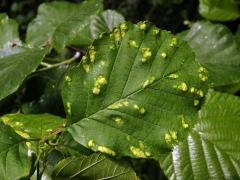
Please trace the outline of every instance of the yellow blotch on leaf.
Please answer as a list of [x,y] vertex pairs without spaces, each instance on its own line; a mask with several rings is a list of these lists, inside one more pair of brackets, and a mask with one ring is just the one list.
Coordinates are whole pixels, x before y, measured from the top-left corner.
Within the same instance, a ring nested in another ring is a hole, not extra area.
[[138,48],[139,47],[135,40],[129,40],[128,43],[130,47]]
[[143,63],[147,62],[147,61],[152,55],[150,48],[142,48],[142,52],[143,58],[141,60]]
[[171,144],[175,142],[178,142],[177,136],[177,132],[175,131],[170,131],[167,133],[165,133],[165,140],[167,144]]
[[93,147],[97,145],[95,144],[94,139],[93,141],[92,139],[88,141],[88,145],[89,147]]
[[180,89],[182,91],[186,92],[188,89],[188,87],[186,83],[184,82],[183,82],[178,85],[178,89]]
[[132,146],[130,146],[130,150],[134,156],[135,156],[139,158],[146,158],[147,156],[144,151],[143,151],[139,148]]
[[116,152],[115,152],[111,149],[107,147],[103,146],[98,146],[98,151],[100,151],[100,152],[108,154],[114,156],[116,155]]

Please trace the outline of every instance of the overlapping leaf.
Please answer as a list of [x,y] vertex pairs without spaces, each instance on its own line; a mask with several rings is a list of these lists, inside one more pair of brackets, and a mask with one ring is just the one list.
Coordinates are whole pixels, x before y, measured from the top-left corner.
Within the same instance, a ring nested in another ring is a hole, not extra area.
[[92,38],[89,26],[92,16],[102,11],[102,1],[96,0],[89,0],[82,3],[76,4],[65,2],[55,2],[47,3],[40,5],[38,12],[38,16],[32,22],[28,27],[27,36],[27,42],[33,45],[38,46],[52,46],[58,50],[62,50],[66,45],[73,44],[83,45],[88,44],[92,42]]
[[48,114],[34,114],[30,115],[26,114],[10,114],[4,116],[0,118],[4,123],[9,125],[10,126],[20,135],[26,138],[32,138],[30,139],[39,138],[43,138],[48,136],[57,134],[57,133],[61,132],[65,125],[65,119],[61,118],[60,117]]
[[54,171],[53,176],[54,179],[112,179],[117,180],[128,179],[135,180],[139,179],[127,161],[121,160],[112,159],[100,153],[94,153],[89,156],[71,157],[64,159],[57,164]]
[[239,130],[240,126],[240,99],[231,95],[224,94],[211,91],[208,95],[205,104],[199,114],[198,122],[194,127],[185,140],[174,147],[172,152],[160,160],[161,165],[169,179],[239,179],[240,175],[240,148],[239,144],[240,138]]
[[125,21],[123,16],[115,11],[111,10],[107,10],[101,13],[102,14],[97,15],[92,19],[90,27],[93,38],[96,39],[101,33],[106,32],[110,32],[121,23],[122,23]]
[[31,160],[28,156],[28,151],[26,145],[26,140],[14,132],[14,131],[11,127],[0,122],[0,179],[4,180],[8,180],[19,179],[28,175],[30,171],[31,164]]
[[240,48],[234,35],[230,31],[227,27],[219,24],[213,24],[209,22],[198,22],[193,24],[189,32],[186,33],[184,39],[188,41],[189,45],[192,47],[196,54],[197,61],[205,67],[206,67],[209,73],[210,80],[213,86],[221,86],[235,84],[240,82]]
[[207,75],[205,69],[197,64],[193,53],[187,44],[166,31],[161,31],[157,28],[141,21],[138,25],[122,24],[111,33],[103,36],[102,39],[98,40],[90,47],[87,55],[77,67],[73,67],[66,75],[64,88],[62,93],[68,118],[74,124],[69,127],[68,130],[77,142],[96,151],[99,151],[113,155],[139,157],[157,157],[162,153],[170,150],[173,144],[182,139],[188,130],[195,123],[191,119],[195,116],[206,86]]
[[200,0],[200,4],[199,9],[201,15],[206,18],[210,20],[225,21],[234,20],[240,17],[240,14],[238,9],[237,0]]
[[1,89],[0,94],[0,100],[11,94],[16,91],[23,81],[27,75],[35,70],[42,60],[45,54],[45,50],[32,48],[27,46],[23,45],[18,36],[18,27],[17,23],[13,20],[9,19],[5,14],[0,14],[0,34],[1,38],[0,43],[0,85]]

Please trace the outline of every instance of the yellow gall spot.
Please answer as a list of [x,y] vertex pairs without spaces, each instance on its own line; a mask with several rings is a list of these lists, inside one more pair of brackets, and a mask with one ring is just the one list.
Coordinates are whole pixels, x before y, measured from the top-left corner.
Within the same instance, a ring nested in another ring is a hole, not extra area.
[[116,41],[120,41],[121,39],[121,34],[120,29],[117,28],[113,30],[115,31],[112,33],[114,33],[114,37]]
[[145,30],[147,29],[147,25],[145,20],[144,22],[140,22],[139,25],[140,30],[146,31]]
[[180,116],[182,126],[184,129],[189,127],[190,126],[186,123],[183,115]]
[[165,52],[162,52],[161,54],[161,58],[166,59],[167,55]]
[[128,101],[124,101],[122,102],[124,106],[128,106],[129,104],[129,102]]
[[135,156],[139,158],[146,158],[145,152],[143,151],[139,148],[132,146],[130,146],[130,150],[134,156]]
[[108,154],[114,156],[116,155],[116,152],[115,152],[111,149],[107,147],[103,146],[98,146],[98,151],[100,151],[100,152]]
[[190,91],[191,93],[195,93],[197,91],[196,88],[192,87],[191,86]]
[[17,134],[18,134],[24,138],[28,139],[29,138],[30,138],[29,134],[27,134],[27,133],[23,131],[15,130]]
[[186,83],[184,82],[182,82],[179,86],[178,84],[178,89],[179,89],[185,92],[188,90],[188,87]]
[[82,57],[82,62],[85,63],[87,62],[87,57],[85,56]]
[[197,93],[200,97],[204,97],[204,94],[202,90],[198,90]]
[[170,74],[168,77],[172,79],[177,79],[179,77],[178,74]]
[[47,129],[46,131],[48,132],[52,132],[52,129]]
[[69,102],[66,103],[67,111],[68,115],[71,115],[71,103]]
[[178,142],[177,137],[177,132],[175,131],[169,131],[169,133],[165,133],[165,140],[167,144],[171,144],[175,142]]
[[200,74],[199,74],[199,77],[201,81],[205,82],[209,79],[208,78],[206,75]]
[[198,106],[200,102],[199,100],[195,99],[193,103],[195,105],[193,106]]
[[142,88],[143,86],[143,88],[147,87],[150,83],[149,84],[149,80],[146,80],[143,84]]
[[171,134],[166,133],[165,136],[165,140],[167,144],[170,144],[172,140],[172,139],[170,135]]
[[154,28],[153,30],[153,34],[156,35],[158,35],[160,31],[160,29],[158,28]]
[[170,45],[172,47],[176,47],[177,45],[177,38],[175,37],[173,38],[172,39]]
[[147,61],[152,55],[150,48],[142,48],[143,59],[142,57],[141,61],[144,63],[147,62]]
[[26,146],[29,148],[31,148],[31,143],[30,142],[26,142]]
[[134,110],[135,109],[139,110],[139,106],[136,104],[134,104],[133,108],[134,106]]
[[128,27],[126,23],[122,23],[120,26],[121,31],[125,31],[124,32],[128,29]]
[[149,152],[145,152],[145,155],[149,157],[150,155],[151,157],[151,153]]
[[206,72],[206,69],[204,67],[200,66],[198,73],[199,71],[199,73]]
[[90,60],[92,63],[95,61],[96,52],[94,46],[90,46],[89,48],[89,52]]
[[177,141],[177,132],[175,131],[171,131],[169,132],[173,140]]
[[118,109],[123,106],[123,104],[119,102],[115,103],[109,106],[110,109]]
[[100,94],[100,88],[96,87],[92,87],[94,88],[92,90],[93,94],[98,95]]
[[146,112],[145,108],[143,107],[142,106],[139,110],[140,113],[143,114]]
[[65,76],[65,81],[67,82],[71,82],[72,80],[69,76]]
[[85,72],[89,72],[90,70],[90,65],[86,64],[82,64],[85,71]]
[[9,117],[5,116],[0,119],[4,122],[3,123],[7,124],[11,119]]
[[123,123],[122,118],[120,117],[115,117],[114,120],[118,125],[122,125]]
[[128,43],[130,47],[138,48],[139,47],[135,40],[129,40]]
[[15,125],[18,126],[23,126],[23,123],[21,122],[15,122]]
[[106,78],[100,75],[100,76],[97,77],[95,83],[101,85],[106,85],[107,83],[107,82]]
[[97,145],[95,144],[94,139],[93,141],[92,139],[88,141],[88,145],[89,147],[93,147]]

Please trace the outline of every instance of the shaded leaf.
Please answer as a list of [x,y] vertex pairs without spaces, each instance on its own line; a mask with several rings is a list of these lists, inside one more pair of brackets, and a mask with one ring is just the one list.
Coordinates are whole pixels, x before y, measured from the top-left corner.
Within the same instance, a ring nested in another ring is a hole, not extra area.
[[239,144],[240,138],[239,130],[240,126],[240,99],[231,95],[211,91],[207,96],[206,102],[199,113],[198,123],[194,127],[186,139],[186,140],[174,146],[173,151],[160,160],[161,165],[169,179],[239,179],[240,175],[240,148]]
[[[66,2],[57,2],[45,3],[39,6],[38,15],[30,24],[27,31],[27,42],[33,45],[38,46],[52,46],[60,51],[67,45],[71,44],[84,45],[89,44],[93,41],[89,27],[90,21],[93,15],[98,14],[102,9],[102,1],[96,0],[89,0],[82,3],[77,4]],[[41,31],[38,30],[41,29]]]
[[234,36],[227,27],[220,24],[213,24],[209,22],[198,22],[193,24],[189,32],[185,36],[184,38],[194,50],[196,54],[197,61],[205,67],[206,67],[209,72],[209,77],[211,82],[213,86],[221,86],[235,84],[240,82],[240,50],[236,40]]
[[109,32],[113,30],[113,28],[117,27],[119,24],[124,22],[125,21],[123,16],[115,11],[111,10],[107,10],[98,15],[97,15],[92,19],[90,27],[93,38],[96,39],[101,33],[105,32]]
[[123,160],[120,160],[112,159],[102,154],[98,153],[95,153],[89,156],[71,157],[65,159],[59,162],[56,166],[53,174],[53,178],[56,179],[89,179],[119,179],[117,180],[127,179],[136,180],[140,178],[138,178],[128,162]]
[[[65,77],[65,82],[62,94],[67,115],[70,122],[74,124],[69,127],[68,130],[77,142],[96,151],[99,151],[113,155],[139,157],[157,157],[162,153],[170,150],[173,144],[179,140],[186,134],[187,130],[194,122],[189,120],[196,114],[206,87],[207,74],[200,72],[205,79],[199,77],[199,68],[202,69],[195,61],[194,55],[187,44],[166,31],[161,31],[155,27],[145,22],[141,22],[137,25],[127,24],[121,24],[120,28],[116,28],[111,34],[104,35],[102,39],[95,41],[93,45],[89,48],[87,55],[78,66],[71,69]],[[169,132],[173,137],[169,138]]]
[[28,151],[26,145],[26,140],[14,132],[14,131],[11,127],[0,122],[0,179],[5,180],[7,180],[20,179],[20,178],[28,175],[30,171],[31,163],[30,157],[28,157]]
[[0,118],[4,123],[9,125],[18,133],[22,136],[26,138],[43,138],[47,136],[54,135],[58,133],[62,130],[65,125],[65,119],[61,118],[60,117],[48,114],[34,114],[30,115],[24,114],[9,114]]
[[240,17],[240,14],[238,8],[237,1],[235,0],[200,0],[200,2],[199,11],[202,16],[210,20],[223,21],[235,20],[236,19]]
[[6,15],[2,14],[0,16],[0,36],[2,37],[0,43],[0,87],[2,88],[0,92],[0,100],[11,94],[16,91],[28,74],[32,73],[37,67],[45,56],[45,50],[40,49],[36,49],[28,47],[22,44],[18,37],[18,27],[15,21],[11,20]]

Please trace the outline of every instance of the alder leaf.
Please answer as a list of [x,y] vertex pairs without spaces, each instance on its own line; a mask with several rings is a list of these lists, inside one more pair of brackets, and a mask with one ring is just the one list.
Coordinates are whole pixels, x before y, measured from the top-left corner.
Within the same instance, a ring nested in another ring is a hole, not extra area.
[[87,45],[91,43],[93,39],[92,38],[91,32],[89,27],[91,19],[97,14],[102,11],[103,7],[101,0],[88,0],[81,3],[76,4],[67,2],[53,2],[41,4],[38,10],[38,15],[30,24],[27,31],[27,42],[35,46],[48,46],[53,47],[59,51],[60,51],[67,45],[73,44],[80,45]]
[[215,24],[208,22],[197,22],[192,25],[191,30],[181,35],[189,44],[193,49],[196,54],[196,58],[198,62],[204,66],[208,71],[211,84],[215,87],[218,86],[223,86],[235,84],[240,82],[240,48],[235,37],[226,26],[219,24]]
[[77,142],[95,151],[99,151],[113,155],[139,157],[159,157],[161,153],[167,152],[171,150],[173,144],[179,141],[184,137],[188,130],[195,122],[190,120],[196,115],[207,87],[207,73],[205,69],[195,62],[195,57],[187,43],[177,38],[168,32],[160,30],[146,22],[141,22],[135,26],[129,23],[121,24],[119,28],[115,28],[112,33],[103,35],[101,39],[96,40],[92,46],[90,46],[86,57],[84,56],[81,62],[78,66],[71,68],[65,77],[65,81],[62,94],[65,107],[70,126],[68,130]]
[[240,14],[238,9],[237,0],[200,0],[199,11],[202,16],[210,20],[219,21],[225,21],[234,20],[240,17]]
[[26,144],[26,140],[24,139],[16,133],[15,132],[11,127],[0,122],[0,179],[4,180],[8,180],[19,179],[26,176],[30,173],[31,164],[31,160],[28,156],[28,150]]
[[100,153],[93,153],[92,155],[86,156],[83,155],[78,157],[73,157],[73,156],[62,160],[57,164],[53,173],[53,179],[59,180],[62,179],[111,179],[118,180],[127,179],[136,180],[140,179],[138,178],[128,162],[124,160],[110,158]]
[[240,145],[239,147],[240,137],[239,131],[240,125],[240,98],[230,95],[212,91],[210,91],[207,96],[205,104],[199,113],[198,121],[185,140],[174,146],[173,151],[161,157],[160,162],[162,168],[169,179],[222,179],[239,179],[240,175]]
[[0,14],[0,38],[1,36],[0,45],[0,85],[1,89],[0,94],[0,100],[1,100],[16,91],[26,77],[36,69],[39,64],[40,64],[46,53],[44,49],[33,48],[22,43],[18,36],[18,27],[17,23],[13,20],[9,19],[7,15],[3,14]]

